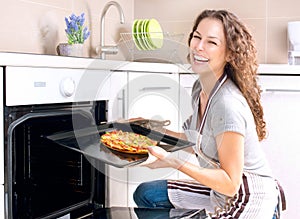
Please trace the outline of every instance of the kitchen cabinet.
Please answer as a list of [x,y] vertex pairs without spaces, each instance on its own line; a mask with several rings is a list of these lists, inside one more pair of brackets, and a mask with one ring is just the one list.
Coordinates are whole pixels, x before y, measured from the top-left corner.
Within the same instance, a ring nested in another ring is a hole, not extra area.
[[[151,119],[165,120],[167,119],[171,120],[171,124],[167,128],[174,131],[181,131],[181,125],[192,112],[191,103],[191,91],[192,85],[195,79],[195,75],[189,74],[179,74],[152,72],[116,72],[111,78],[111,87],[110,91],[113,93],[109,105],[112,110],[109,111],[111,115],[110,120],[115,120],[119,118],[130,118],[141,117]],[[134,207],[133,194],[136,188],[140,183],[157,179],[181,179],[189,177],[178,171],[170,168],[158,169],[150,169],[146,167],[142,167],[138,166],[125,169],[120,169],[112,167],[108,167],[109,185],[109,201],[108,206],[125,206]],[[198,162],[195,157],[183,151],[174,152],[174,156],[196,163]]]
[[[127,111],[126,108],[126,100],[125,95],[127,92],[127,72],[111,72],[109,79],[109,83],[104,87],[108,88],[109,93],[108,110],[109,108],[108,115],[108,121],[115,121],[120,119],[124,119]],[[106,167],[107,196],[106,205],[107,207],[114,206],[127,206],[127,192],[128,170],[125,168],[118,168],[108,165]]]
[[264,109],[265,121],[266,119],[268,134],[267,138],[262,142],[262,146],[265,152],[275,176],[279,181],[283,187],[285,192],[287,203],[287,210],[283,212],[282,219],[299,218],[300,214],[298,210],[300,207],[299,193],[300,175],[300,163],[299,158],[300,154],[299,139],[298,137],[300,132],[300,116],[298,115],[300,111],[300,76],[287,75],[278,75],[268,76],[259,76],[259,82],[263,91],[262,94],[262,102]]
[[[179,122],[178,120],[179,94],[178,90],[179,86],[178,75],[176,74],[154,73],[156,74],[149,73],[129,72],[128,81],[128,118],[142,117],[149,119],[167,120],[167,119],[171,120],[171,124],[166,128],[176,131],[180,128],[178,126]],[[135,206],[132,195],[138,185],[143,182],[158,179],[178,179],[178,171],[170,168],[154,169],[150,169],[146,167],[133,167],[128,169],[128,206]]]

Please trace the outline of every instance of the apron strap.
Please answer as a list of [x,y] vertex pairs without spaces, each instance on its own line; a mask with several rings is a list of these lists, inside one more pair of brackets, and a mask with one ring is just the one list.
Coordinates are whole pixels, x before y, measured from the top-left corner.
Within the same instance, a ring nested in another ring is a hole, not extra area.
[[227,78],[227,74],[224,72],[220,78],[218,80],[214,86],[210,94],[208,99],[207,104],[204,111],[199,130],[200,135],[202,135],[204,126],[206,119],[209,107],[213,98],[217,92],[218,92],[221,87],[225,82]]
[[275,180],[277,184],[280,194],[280,199],[282,211],[286,210],[286,200],[285,196],[284,191],[281,185],[280,185],[278,180]]
[[218,163],[211,158],[210,158],[203,153],[201,148],[202,136],[204,126],[207,116],[209,108],[213,98],[225,82],[227,78],[227,74],[224,72],[221,76],[217,81],[212,90],[210,93],[205,109],[203,115],[200,125],[199,130],[199,135],[196,144],[196,151],[195,149],[196,154],[201,157],[205,159],[203,160],[208,160],[212,161],[208,163],[214,163],[213,167],[214,166],[219,166]]

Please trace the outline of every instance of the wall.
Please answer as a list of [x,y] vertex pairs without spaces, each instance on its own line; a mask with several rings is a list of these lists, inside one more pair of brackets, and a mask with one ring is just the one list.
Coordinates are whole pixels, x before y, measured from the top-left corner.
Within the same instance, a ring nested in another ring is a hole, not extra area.
[[[260,63],[287,63],[287,48],[286,29],[288,21],[300,20],[300,16],[299,12],[300,4],[299,0],[246,0],[239,2],[232,0],[221,1],[217,0],[163,0],[118,0],[124,10],[125,16],[125,25],[120,25],[118,21],[119,17],[115,8],[111,8],[108,12],[106,18],[106,35],[105,44],[114,44],[120,42],[120,33],[125,32],[130,32],[132,22],[134,18],[157,18],[160,22],[164,31],[173,34],[185,34],[182,38],[178,39],[185,47],[187,34],[190,32],[192,24],[196,16],[205,8],[228,9],[236,14],[244,20],[252,32],[256,40],[259,53],[259,59]],[[105,4],[109,0],[0,0],[0,51],[19,52],[56,55],[56,45],[61,42],[66,42],[64,17],[68,16],[73,12],[78,15],[82,12],[86,13],[86,23],[92,33],[91,37],[85,42],[85,56],[90,57],[96,57],[95,49],[100,41],[100,15]],[[118,56],[108,56],[107,59],[123,59],[122,51]]]
[[[92,57],[96,56],[95,47],[100,44],[100,17],[103,7],[109,0],[0,0],[0,51],[31,53],[56,55],[56,47],[59,43],[67,41],[65,31],[65,22],[64,18],[74,13],[79,16],[83,11],[86,15],[86,20],[85,24],[91,31],[91,37],[84,43],[85,47],[84,55],[88,57]],[[133,15],[133,0],[118,0],[125,14],[125,25],[119,24],[119,16],[116,8],[110,8],[105,18],[106,24],[106,44],[115,45],[120,39],[120,32],[126,32],[131,29],[131,23]]]
[[286,36],[287,22],[289,21],[300,20],[300,15],[299,11],[300,5],[300,0],[245,0],[241,1],[231,0],[222,1],[216,0],[184,0],[186,1],[178,0],[134,0],[134,6],[135,18],[155,18],[159,20],[165,32],[184,33],[183,43],[186,43],[187,35],[190,31],[194,20],[199,13],[204,9],[226,9],[235,13],[247,24],[254,36],[258,48],[259,62],[262,63],[287,63],[287,40]]

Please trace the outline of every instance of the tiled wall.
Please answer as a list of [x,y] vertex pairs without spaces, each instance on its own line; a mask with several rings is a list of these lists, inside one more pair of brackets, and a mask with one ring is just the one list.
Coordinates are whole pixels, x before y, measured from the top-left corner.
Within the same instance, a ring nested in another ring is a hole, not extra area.
[[229,0],[222,1],[216,0],[184,0],[186,1],[178,0],[134,0],[134,10],[136,18],[144,18],[153,17],[158,19],[161,23],[165,32],[177,33],[180,32],[186,34],[182,42],[186,44],[187,35],[190,31],[194,20],[201,11],[205,9],[227,9],[237,14],[249,27],[255,38],[259,54],[259,63],[287,63],[287,22],[290,21],[300,20],[300,0],[242,0],[244,1]]
[[[84,44],[85,48],[84,55],[88,57],[92,57],[96,56],[95,49],[100,42],[100,17],[103,7],[109,0],[0,0],[0,51],[31,53],[56,55],[56,47],[59,43],[68,41],[65,34],[65,23],[64,18],[73,13],[80,15],[83,11],[86,15],[86,25],[91,31],[91,36]],[[120,32],[126,32],[130,30],[133,17],[133,0],[117,0],[123,9],[125,16],[125,24],[121,25],[119,22],[119,16],[116,8],[111,7],[108,11],[105,19],[106,27],[106,36],[105,43],[112,45],[119,41]]]
[[[256,40],[259,53],[259,59],[260,63],[287,63],[287,45],[286,30],[288,21],[300,20],[300,0],[245,0],[241,1],[231,0],[222,1],[216,0],[144,0],[117,0],[122,7],[125,14],[126,25],[119,24],[119,17],[115,8],[109,9],[106,18],[106,44],[114,44],[120,41],[120,33],[125,32],[130,32],[133,19],[138,18],[155,18],[160,21],[164,31],[173,34],[184,34],[182,39],[180,38],[182,45],[186,46],[186,38],[191,29],[192,24],[196,16],[205,8],[227,9],[235,13],[244,20],[251,30]],[[66,42],[64,17],[70,15],[73,11],[75,14],[86,13],[86,24],[91,31],[92,35],[85,43],[85,56],[90,57],[96,57],[95,48],[99,45],[100,31],[100,15],[104,6],[109,0],[0,0],[0,51],[19,52],[55,55],[57,43]],[[124,57],[120,54],[119,56],[110,56],[107,58],[116,59],[121,59]]]

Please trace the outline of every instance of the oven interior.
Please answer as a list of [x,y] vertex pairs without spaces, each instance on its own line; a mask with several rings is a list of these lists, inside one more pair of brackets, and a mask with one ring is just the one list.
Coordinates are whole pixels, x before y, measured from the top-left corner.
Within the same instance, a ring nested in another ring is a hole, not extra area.
[[6,117],[7,131],[6,146],[7,173],[6,178],[8,194],[8,218],[53,218],[68,214],[71,218],[79,216],[99,207],[104,207],[105,203],[105,183],[104,164],[96,161],[91,164],[90,160],[80,153],[61,146],[43,137],[54,133],[73,130],[75,121],[77,128],[84,128],[93,125],[98,125],[106,121],[107,110],[106,101],[98,101],[91,103],[83,103],[78,105],[56,104],[53,106],[38,106],[6,108]]

